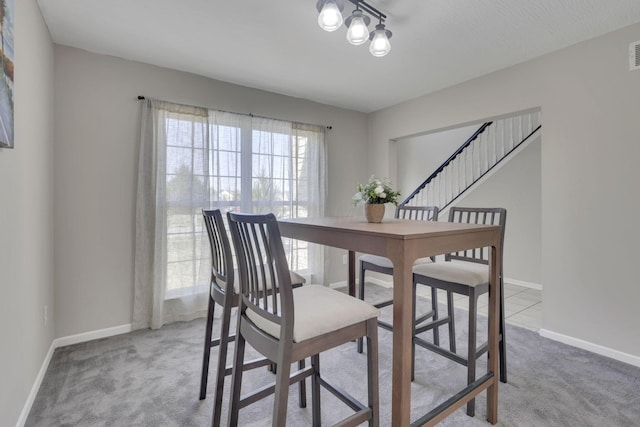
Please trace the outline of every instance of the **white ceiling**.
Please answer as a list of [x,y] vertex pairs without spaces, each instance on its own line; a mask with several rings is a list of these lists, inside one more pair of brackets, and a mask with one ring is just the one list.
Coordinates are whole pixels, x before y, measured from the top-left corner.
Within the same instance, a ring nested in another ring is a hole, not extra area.
[[[364,112],[375,111],[504,68],[640,21],[640,0],[369,0],[371,4],[387,15],[387,28],[393,32],[391,53],[382,59],[373,57],[366,46],[352,46],[346,40],[344,27],[330,34],[318,28],[315,0],[37,0],[54,42],[95,52],[189,72],[229,82]],[[355,7],[346,0],[343,16],[347,17]]]

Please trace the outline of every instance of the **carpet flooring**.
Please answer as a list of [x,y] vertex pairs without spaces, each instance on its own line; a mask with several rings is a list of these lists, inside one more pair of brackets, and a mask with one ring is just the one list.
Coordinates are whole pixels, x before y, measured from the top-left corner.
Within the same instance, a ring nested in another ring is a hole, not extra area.
[[[159,330],[144,330],[56,349],[25,426],[210,426],[215,372],[212,368],[209,375],[209,391],[206,400],[198,401],[199,383],[205,321],[199,320],[168,325]],[[507,324],[508,383],[499,385],[499,426],[554,426],[573,427],[602,426],[640,426],[640,369],[541,337],[534,332]],[[412,384],[412,419],[416,419],[466,385],[466,368],[428,351],[417,348],[416,380]],[[355,352],[355,343],[349,343],[321,355],[323,375],[361,400],[366,402],[366,355]],[[380,350],[380,405],[382,426],[390,425],[391,373],[391,333],[379,328]],[[485,392],[476,399],[476,417],[470,418],[461,408],[442,422],[441,426],[487,426]],[[253,427],[270,425],[272,397],[241,410],[240,425]],[[327,392],[322,397],[322,425],[330,425],[352,412]],[[287,425],[296,426],[311,425],[311,408],[302,409],[297,406],[297,386],[291,387]],[[272,381],[273,377],[265,368],[245,373],[243,390],[249,390]],[[466,311],[457,313],[457,330],[460,338],[466,334]],[[368,291],[372,298],[383,298],[387,289]],[[486,366],[486,356],[479,361],[478,373]],[[227,401],[225,396],[222,420],[226,423]],[[215,367],[217,351],[213,349],[211,366]],[[458,339],[459,352],[464,350],[463,339]],[[441,340],[446,341],[446,333],[443,327]],[[389,316],[390,308],[386,308],[382,316]],[[426,308],[428,304],[425,299],[420,305]]]

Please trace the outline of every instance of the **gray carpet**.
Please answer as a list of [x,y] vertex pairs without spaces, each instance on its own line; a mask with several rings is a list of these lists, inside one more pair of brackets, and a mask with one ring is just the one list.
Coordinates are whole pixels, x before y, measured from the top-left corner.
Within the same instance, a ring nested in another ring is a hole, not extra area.
[[[144,330],[56,349],[27,421],[26,426],[209,426],[212,408],[212,388],[215,373],[211,369],[207,399],[198,401],[204,323],[203,319],[191,322],[170,324],[157,331]],[[640,369],[635,367],[540,337],[538,333],[507,325],[509,384],[500,384],[498,426],[640,426]],[[466,381],[465,368],[426,350],[417,348],[416,380],[412,385],[412,419],[416,419],[463,387]],[[322,368],[325,376],[366,402],[366,356],[355,352],[355,342],[322,354]],[[390,425],[391,367],[391,333],[380,329],[380,392],[381,426]],[[442,422],[442,426],[487,426],[485,393],[476,400],[476,416],[470,419],[462,408]],[[271,397],[248,407],[241,411],[241,426],[270,426]],[[331,395],[324,393],[322,397],[323,425],[330,425],[351,412]],[[292,386],[287,425],[300,426],[311,424],[310,408],[300,409],[297,405],[297,386]],[[274,377],[263,368],[246,374],[243,388],[266,384]],[[466,312],[459,311],[457,321],[458,334],[466,333],[465,323]],[[388,290],[369,285],[371,299],[380,298]],[[458,340],[459,351],[464,351],[463,340]],[[212,351],[212,367],[218,354]],[[226,422],[226,398],[222,420]],[[482,358],[478,368],[482,369],[486,358]],[[442,328],[442,340],[446,342],[446,333]],[[389,309],[385,309],[384,317],[389,315]]]

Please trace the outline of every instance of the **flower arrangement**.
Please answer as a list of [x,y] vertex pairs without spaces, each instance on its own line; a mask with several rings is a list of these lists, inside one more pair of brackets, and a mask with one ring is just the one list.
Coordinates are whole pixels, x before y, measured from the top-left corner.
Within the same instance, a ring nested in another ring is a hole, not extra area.
[[368,184],[364,185],[364,186],[358,182],[357,187],[358,192],[354,195],[352,199],[355,205],[359,206],[365,204],[379,204],[392,203],[396,205],[398,204],[397,197],[400,196],[400,191],[393,191],[391,182],[387,179],[381,180],[372,175],[369,180]]

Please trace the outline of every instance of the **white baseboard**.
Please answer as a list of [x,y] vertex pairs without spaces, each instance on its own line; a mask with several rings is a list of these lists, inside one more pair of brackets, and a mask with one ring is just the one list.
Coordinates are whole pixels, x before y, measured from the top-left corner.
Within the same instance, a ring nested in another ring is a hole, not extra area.
[[[635,366],[640,367],[640,357],[619,351],[583,340],[544,329],[540,329],[539,334],[543,337],[579,348]],[[513,279],[505,278],[505,283],[508,283],[534,289],[542,290],[542,285]],[[388,288],[392,287],[392,282],[384,281],[374,277],[368,277],[366,281]],[[331,283],[329,286],[334,288],[348,285],[346,281]]]
[[533,289],[542,290],[542,285],[540,284],[529,282],[524,281],[505,277],[504,279],[504,283],[506,283],[524,287]]
[[45,374],[47,370],[53,354],[55,349],[54,345],[55,341],[51,345],[47,353],[39,371],[25,403],[16,424],[16,427],[23,427],[27,419]]
[[123,325],[97,330],[69,336],[58,338],[53,341],[53,345],[57,348],[65,346],[93,340],[96,339],[104,338],[130,332],[132,331],[132,325],[130,324]]
[[540,329],[539,334],[543,337],[592,352],[604,356],[635,366],[640,367],[640,357],[606,347],[576,338],[548,330],[544,329]]
[[54,339],[46,355],[25,403],[16,424],[16,427],[23,427],[27,419],[38,392],[55,350],[60,347],[117,335],[130,332],[132,331],[132,324],[127,324],[109,328],[103,329],[60,338]]

